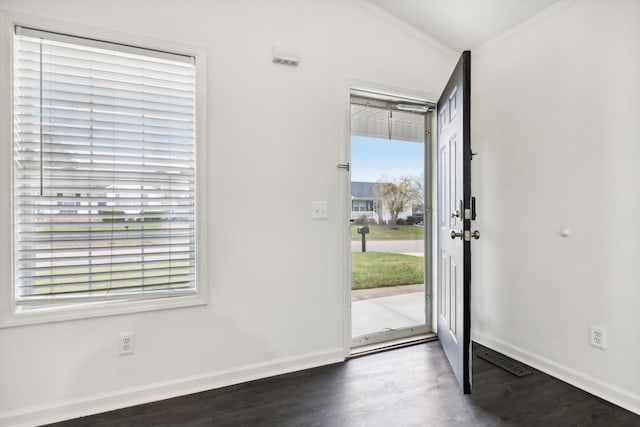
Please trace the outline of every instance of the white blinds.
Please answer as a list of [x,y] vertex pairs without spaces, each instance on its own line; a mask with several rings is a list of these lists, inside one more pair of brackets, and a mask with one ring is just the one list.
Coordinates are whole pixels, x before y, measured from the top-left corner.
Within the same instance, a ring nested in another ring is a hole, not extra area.
[[384,109],[378,108],[374,106],[361,105],[351,103],[351,133],[354,135],[376,138],[424,143],[425,137],[425,113],[417,113],[404,111]]
[[45,33],[16,30],[14,41],[13,121],[14,173],[14,237],[16,300],[19,305],[103,299],[142,298],[183,295],[195,292],[195,155],[195,69],[193,58],[177,57],[168,59],[157,52],[136,49],[134,54],[115,44],[111,50],[108,44],[81,39]]

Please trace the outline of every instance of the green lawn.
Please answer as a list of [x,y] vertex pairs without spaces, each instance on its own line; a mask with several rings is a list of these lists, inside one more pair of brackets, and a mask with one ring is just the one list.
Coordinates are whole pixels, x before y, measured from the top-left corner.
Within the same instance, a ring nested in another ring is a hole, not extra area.
[[412,284],[419,284],[424,283],[424,258],[413,256],[400,254],[377,252],[371,252],[363,253],[357,252],[352,254],[352,289],[361,289]]
[[[420,239],[424,238],[424,226],[420,225],[382,225],[373,224],[369,225],[370,233],[366,235],[367,239],[375,240],[392,239]],[[351,224],[351,235],[352,239],[361,239],[361,235],[357,233],[357,229],[362,225]]]
[[[143,264],[123,265],[100,265],[76,267],[69,267],[65,269],[56,269],[55,273],[49,269],[43,268],[35,274],[35,285],[38,286],[36,294],[49,294],[93,290],[109,290],[114,293],[120,288],[141,285],[144,279],[145,289],[151,289],[154,285],[159,289],[171,288],[170,283],[185,282],[190,280],[189,261],[150,261]],[[167,275],[167,268],[171,269],[171,279]],[[110,280],[119,280],[114,285]]]

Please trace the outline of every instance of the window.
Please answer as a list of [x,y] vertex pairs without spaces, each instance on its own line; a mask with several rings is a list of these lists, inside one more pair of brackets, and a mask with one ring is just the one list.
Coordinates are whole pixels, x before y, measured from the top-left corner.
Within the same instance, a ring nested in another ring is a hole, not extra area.
[[374,210],[373,207],[373,201],[371,200],[353,200],[352,203],[352,211],[357,212],[371,212]]
[[66,307],[101,302],[137,301],[168,297],[196,295],[196,70],[194,57],[180,55],[46,32],[17,26],[14,33],[13,71],[13,195],[14,229],[14,300],[17,312],[55,306]]

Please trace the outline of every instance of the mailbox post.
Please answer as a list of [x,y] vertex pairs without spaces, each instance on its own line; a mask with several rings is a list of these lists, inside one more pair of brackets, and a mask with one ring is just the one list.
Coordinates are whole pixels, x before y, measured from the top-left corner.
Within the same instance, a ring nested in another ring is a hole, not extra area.
[[369,227],[365,225],[365,226],[358,227],[357,231],[360,235],[361,233],[362,245],[362,252],[365,253],[366,251],[366,234],[369,233]]

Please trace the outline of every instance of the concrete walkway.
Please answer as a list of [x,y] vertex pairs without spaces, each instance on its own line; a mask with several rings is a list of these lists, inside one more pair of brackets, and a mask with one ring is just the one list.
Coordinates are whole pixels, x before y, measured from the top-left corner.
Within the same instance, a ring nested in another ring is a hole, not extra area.
[[416,284],[412,285],[406,285],[383,287],[364,289],[359,289],[351,291],[352,301],[356,301],[375,298],[379,298],[398,295],[414,293],[420,293],[424,292],[424,284]]
[[425,324],[425,308],[424,285],[420,284],[359,290],[352,291],[352,336],[358,336],[386,330],[398,329]]
[[[424,239],[398,239],[396,240],[384,239],[382,240],[367,240],[366,243],[367,252],[377,252],[400,253],[424,253]],[[361,252],[361,240],[351,240],[351,252]]]

